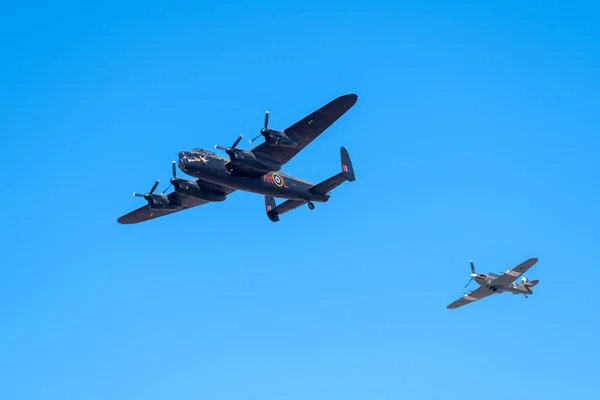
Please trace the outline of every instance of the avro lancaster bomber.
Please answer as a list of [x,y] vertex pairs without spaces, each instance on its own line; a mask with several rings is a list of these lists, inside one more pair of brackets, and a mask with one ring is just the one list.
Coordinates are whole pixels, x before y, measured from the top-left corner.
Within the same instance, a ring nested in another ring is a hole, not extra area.
[[[327,202],[330,197],[330,191],[346,181],[355,181],[355,175],[347,149],[340,147],[341,172],[318,184],[314,184],[280,172],[281,168],[336,121],[356,103],[358,95],[348,94],[339,97],[282,131],[268,128],[269,111],[266,112],[264,126],[257,137],[253,138],[250,143],[263,136],[264,142],[250,150],[244,150],[236,147],[242,138],[241,134],[231,147],[214,146],[225,152],[230,158],[223,157],[204,149],[194,149],[190,151],[181,151],[178,155],[178,162],[173,161],[171,184],[175,190],[168,194],[154,193],[159,183],[158,179],[147,194],[133,193],[134,196],[144,197],[148,204],[118,218],[118,222],[124,224],[138,223],[211,202],[220,202],[226,200],[227,196],[237,190],[241,190],[264,195],[267,217],[274,222],[279,221],[279,216],[305,204],[312,210],[315,202]],[[176,164],[182,172],[197,179],[191,180],[178,177],[176,173]],[[287,199],[282,204],[276,206],[275,197]]]

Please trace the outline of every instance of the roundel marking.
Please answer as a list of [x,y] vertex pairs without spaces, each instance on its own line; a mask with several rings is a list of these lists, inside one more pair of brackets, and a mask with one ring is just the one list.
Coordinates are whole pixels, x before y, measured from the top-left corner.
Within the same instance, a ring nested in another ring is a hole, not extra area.
[[273,173],[272,175],[274,184],[279,187],[281,187],[284,185],[284,181],[282,177],[278,174],[277,173]]

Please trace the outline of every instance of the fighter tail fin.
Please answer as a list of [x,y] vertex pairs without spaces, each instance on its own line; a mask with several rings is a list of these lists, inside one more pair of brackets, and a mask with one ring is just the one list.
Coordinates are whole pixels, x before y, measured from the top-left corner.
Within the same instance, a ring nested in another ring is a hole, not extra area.
[[533,292],[533,289],[531,289],[539,283],[539,280],[535,279],[537,280],[530,281],[524,284],[525,287],[530,294],[534,293]]

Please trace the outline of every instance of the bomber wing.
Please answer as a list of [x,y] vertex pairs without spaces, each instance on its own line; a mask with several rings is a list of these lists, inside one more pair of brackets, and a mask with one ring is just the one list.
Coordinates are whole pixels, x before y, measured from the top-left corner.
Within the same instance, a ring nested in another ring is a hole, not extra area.
[[495,293],[483,286],[482,286],[468,294],[466,294],[462,297],[447,306],[448,309],[453,309],[458,308],[489,296]]
[[[182,208],[173,210],[165,209],[151,209],[147,204],[118,218],[118,222],[122,224],[134,224],[146,221],[185,210],[208,203],[209,201],[199,199],[195,197],[172,192],[173,193],[168,194],[169,201],[182,205]],[[197,186],[213,190],[218,190],[225,193],[227,195],[235,191],[234,189],[217,185],[197,179],[196,180]]]
[[503,274],[492,281],[489,285],[500,286],[507,286],[516,280],[534,265],[538,262],[538,258],[533,257],[529,259],[513,268],[507,271]]
[[263,143],[250,150],[256,156],[274,161],[282,165],[288,162],[303,149],[315,139],[351,108],[356,102],[358,98],[356,94],[345,94],[333,100],[319,109],[284,130],[286,134],[298,142],[298,145],[294,147],[272,146],[266,143]]

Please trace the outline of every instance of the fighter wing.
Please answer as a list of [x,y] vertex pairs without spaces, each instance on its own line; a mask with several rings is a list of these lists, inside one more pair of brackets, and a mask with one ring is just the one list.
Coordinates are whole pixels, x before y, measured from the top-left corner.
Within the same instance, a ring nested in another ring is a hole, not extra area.
[[[169,201],[182,205],[182,208],[173,210],[165,209],[150,209],[147,204],[118,218],[118,222],[122,224],[134,224],[150,220],[208,203],[209,201],[199,199],[195,197],[172,192],[173,193],[168,194]],[[227,195],[235,191],[235,189],[233,189],[216,185],[197,179],[196,182],[201,188],[203,187],[221,191]]]
[[357,100],[357,94],[348,94],[339,97],[330,102],[311,114],[284,130],[286,134],[297,141],[298,145],[294,147],[272,146],[266,143],[262,143],[251,150],[256,156],[274,161],[282,165],[288,162],[297,154],[329,127],[355,104]]
[[470,293],[465,295],[447,306],[448,309],[454,309],[484,298],[489,296],[495,293],[485,287],[480,287]]
[[508,286],[522,275],[534,265],[538,262],[538,258],[531,258],[509,270],[491,282],[490,281],[490,285],[499,286]]

